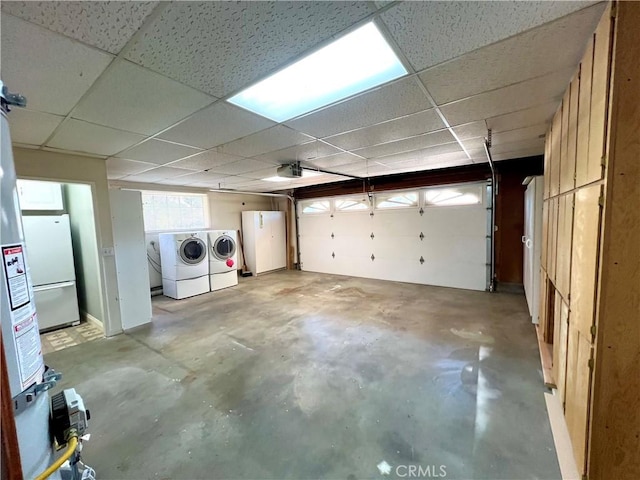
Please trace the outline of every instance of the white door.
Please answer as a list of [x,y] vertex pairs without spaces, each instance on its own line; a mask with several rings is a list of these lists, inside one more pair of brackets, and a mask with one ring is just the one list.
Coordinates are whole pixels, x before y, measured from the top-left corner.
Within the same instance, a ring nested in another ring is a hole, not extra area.
[[127,330],[150,322],[152,315],[147,255],[144,231],[143,216],[141,193],[136,191],[110,190],[110,197],[118,287],[118,295],[123,329]]
[[527,186],[525,193],[524,212],[524,234],[521,241],[524,243],[523,254],[523,280],[526,298],[530,314],[532,314],[533,280],[533,236],[535,217],[534,213],[535,209],[535,182],[530,182]]

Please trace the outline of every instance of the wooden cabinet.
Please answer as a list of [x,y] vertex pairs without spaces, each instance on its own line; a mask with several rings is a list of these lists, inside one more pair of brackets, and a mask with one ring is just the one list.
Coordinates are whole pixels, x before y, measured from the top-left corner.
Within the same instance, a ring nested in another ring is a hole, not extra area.
[[635,2],[617,2],[609,5],[587,46],[583,59],[554,117],[547,136],[545,151],[545,190],[543,212],[543,241],[540,308],[542,338],[553,343],[553,380],[562,403],[577,468],[585,480],[640,479],[640,295],[640,211],[637,200],[640,196],[640,109],[640,65],[637,60],[640,37],[640,4]]
[[255,275],[275,270],[286,268],[286,236],[285,213],[278,211],[248,211],[242,213],[242,225],[245,260],[250,271]]

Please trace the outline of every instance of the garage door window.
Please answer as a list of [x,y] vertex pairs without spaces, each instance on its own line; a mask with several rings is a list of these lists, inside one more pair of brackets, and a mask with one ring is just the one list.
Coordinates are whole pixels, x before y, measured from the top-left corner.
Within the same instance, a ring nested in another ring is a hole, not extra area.
[[404,193],[382,194],[376,196],[376,208],[381,209],[404,208],[418,207],[418,192],[402,192]]
[[310,201],[301,202],[302,212],[303,214],[324,213],[330,213],[330,200],[312,200]]
[[145,231],[185,230],[207,229],[207,199],[205,195],[156,192],[142,192],[143,212]]
[[343,198],[335,200],[335,208],[336,212],[341,211],[360,211],[369,209],[369,202],[367,198],[353,197]]
[[437,188],[431,188],[424,191],[425,199],[425,206],[455,206],[476,205],[482,203],[482,185],[465,185],[464,186]]

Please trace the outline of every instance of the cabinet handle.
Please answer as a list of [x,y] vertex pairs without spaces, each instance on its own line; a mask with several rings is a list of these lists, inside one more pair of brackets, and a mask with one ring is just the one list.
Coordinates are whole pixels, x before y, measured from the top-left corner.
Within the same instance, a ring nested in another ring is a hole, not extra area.
[[530,249],[532,245],[532,241],[531,239],[527,239],[525,243],[526,248]]
[[526,242],[526,237],[524,234],[521,238],[521,242],[524,243]]

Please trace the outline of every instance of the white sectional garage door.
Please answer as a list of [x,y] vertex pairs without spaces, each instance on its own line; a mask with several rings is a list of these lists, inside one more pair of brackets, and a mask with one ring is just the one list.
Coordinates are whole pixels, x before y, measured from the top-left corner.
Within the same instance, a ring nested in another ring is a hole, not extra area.
[[[479,183],[392,193],[370,197],[366,195],[302,201],[298,206],[302,270],[388,280],[478,290],[485,290],[487,282],[487,224],[488,212],[485,199],[486,184]],[[415,204],[388,208],[380,208],[406,198],[415,199]]]

